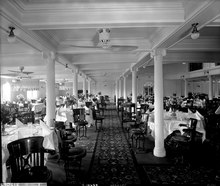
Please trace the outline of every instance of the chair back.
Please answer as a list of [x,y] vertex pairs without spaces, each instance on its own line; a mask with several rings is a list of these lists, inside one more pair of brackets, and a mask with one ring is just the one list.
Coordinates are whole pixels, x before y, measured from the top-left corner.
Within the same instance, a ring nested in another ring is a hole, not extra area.
[[20,175],[21,171],[28,170],[26,171],[30,170],[30,168],[38,166],[39,167],[44,167],[44,152],[43,143],[44,137],[40,136],[32,136],[34,137],[23,138],[9,143],[7,146],[9,153],[9,158],[11,169],[12,174],[12,178]]
[[92,108],[92,116],[95,121],[97,117],[95,108]]
[[190,118],[189,129],[191,130],[188,130],[188,135],[189,137],[191,142],[194,142],[195,141],[196,133],[196,128],[198,120],[194,118]]
[[142,114],[146,112],[149,107],[149,105],[147,104],[141,104],[140,110]]
[[146,114],[146,117],[144,119],[142,129],[144,134],[145,132],[145,135],[148,131],[148,124],[149,114]]
[[64,133],[63,129],[59,128],[55,128],[55,132],[57,136],[58,142],[58,146],[60,157],[61,158],[65,157],[65,154],[67,154],[67,147],[63,140],[64,134]]
[[198,120],[194,118],[190,118],[190,128],[195,131],[196,131],[196,128]]
[[122,120],[127,119],[131,119],[132,121],[133,116],[133,114],[134,116],[136,112],[135,109],[136,106],[135,103],[124,103],[126,104],[122,104]]
[[90,101],[86,101],[85,103],[86,107],[90,108],[92,106],[92,102]]
[[74,109],[73,110],[73,114],[74,122],[83,121],[85,120],[85,108],[76,108]]

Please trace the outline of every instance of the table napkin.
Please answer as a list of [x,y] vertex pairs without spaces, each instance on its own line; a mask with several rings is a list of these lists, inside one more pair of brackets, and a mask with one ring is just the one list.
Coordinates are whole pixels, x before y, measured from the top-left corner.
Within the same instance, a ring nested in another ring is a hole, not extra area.
[[50,134],[51,132],[50,128],[41,120],[40,121],[40,125],[42,129],[42,136],[45,136]]
[[21,121],[16,118],[16,124],[17,128],[25,127],[25,126]]

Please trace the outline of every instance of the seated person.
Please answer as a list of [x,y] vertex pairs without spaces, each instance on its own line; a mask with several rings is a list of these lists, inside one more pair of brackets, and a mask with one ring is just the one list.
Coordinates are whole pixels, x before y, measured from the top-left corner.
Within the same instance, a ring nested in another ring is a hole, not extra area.
[[203,101],[199,98],[198,94],[195,98],[195,100],[193,102],[193,106],[201,108],[203,108]]
[[87,127],[89,127],[93,126],[94,122],[92,112],[92,103],[91,105],[87,104],[89,102],[87,102],[84,107],[85,108],[85,112],[86,114],[85,119],[88,123]]

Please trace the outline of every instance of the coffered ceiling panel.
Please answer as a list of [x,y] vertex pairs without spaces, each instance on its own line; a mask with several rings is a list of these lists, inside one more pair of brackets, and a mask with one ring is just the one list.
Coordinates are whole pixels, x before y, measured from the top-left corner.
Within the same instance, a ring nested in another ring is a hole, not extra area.
[[[46,78],[46,62],[42,56],[43,52],[53,51],[56,55],[56,78],[72,80],[72,73],[76,68],[82,76],[78,76],[81,82],[84,75],[97,83],[105,81],[114,82],[125,73],[130,73],[130,69],[138,69],[139,67],[146,66],[150,60],[150,52],[156,48],[162,47],[168,50],[165,63],[181,63],[181,58],[186,59],[184,55],[189,54],[188,61],[195,60],[196,56],[189,53],[194,51],[199,52],[211,52],[213,60],[218,55],[212,54],[219,52],[220,18],[220,2],[216,0],[127,0],[120,1],[115,0],[10,0],[6,1],[0,1],[1,17],[1,48],[0,52],[1,64],[1,73],[5,73],[9,70],[17,69],[21,64],[28,70],[34,71],[32,78],[38,79]],[[192,25],[195,21],[199,23],[198,28],[201,36],[196,40],[192,40],[190,36]],[[10,44],[7,40],[10,25],[15,27],[15,31],[19,31],[15,42]],[[107,47],[102,45],[100,33],[105,33],[104,40],[108,39]],[[208,55],[205,55],[204,60],[210,59]],[[111,31],[106,33],[106,28]],[[173,54],[169,56],[169,51]]]

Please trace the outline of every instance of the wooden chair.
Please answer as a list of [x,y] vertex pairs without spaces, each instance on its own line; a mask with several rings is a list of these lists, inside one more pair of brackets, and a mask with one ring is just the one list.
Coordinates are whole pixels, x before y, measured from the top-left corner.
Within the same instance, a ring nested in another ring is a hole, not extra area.
[[[82,137],[87,137],[87,127],[88,123],[85,119],[85,108],[75,108],[77,109],[73,109],[73,113],[74,123],[77,127],[76,126],[77,135],[79,138],[80,139]],[[80,134],[81,132],[82,129],[82,135]]]
[[131,140],[132,144],[132,148],[134,145],[134,139],[136,143],[135,142],[136,147],[135,145],[136,148],[141,148],[140,145],[141,141],[142,143],[142,148],[144,151],[145,147],[145,139],[148,132],[148,124],[149,114],[147,114],[146,118],[145,116],[145,121],[142,122],[144,123],[138,124],[140,125],[136,128],[131,128],[129,131],[129,136]]
[[75,134],[75,130],[73,131],[74,130],[69,128],[67,129],[66,130],[65,126],[64,122],[56,122],[55,120],[55,128],[60,131],[60,135],[62,140],[71,147],[74,147],[75,145],[76,140],[77,142],[77,136]]
[[70,171],[73,171],[74,167],[75,168],[77,169],[75,171],[79,173],[79,171],[81,168],[82,158],[84,158],[85,157],[87,153],[86,149],[85,149],[81,147],[70,146],[68,141],[64,138],[63,137],[62,130],[57,128],[55,128],[55,131],[57,135],[58,139],[59,154],[60,158],[58,158],[64,160],[64,166],[66,174],[66,179],[68,179],[70,174]]
[[[123,105],[122,103],[121,113],[122,111],[121,117],[121,121],[122,127],[126,127],[124,125],[125,123],[129,123],[131,125],[136,125],[136,112],[135,107],[136,109],[136,104],[134,103],[124,103]],[[129,130],[130,126],[129,126],[125,129]]]
[[[97,115],[96,111],[93,107],[92,110],[93,120],[95,121],[96,131],[101,130],[103,130],[103,123],[104,117],[100,115]],[[98,130],[98,128],[97,124],[98,125],[99,122],[100,126]]]
[[122,105],[125,101],[125,99],[123,98],[118,98],[118,103],[117,107],[118,115],[122,110]]
[[35,136],[33,137],[24,138],[8,143],[7,147],[9,151],[9,162],[11,170],[12,175],[11,180],[11,182],[18,182],[16,183],[23,182],[48,182],[51,180],[52,176],[52,172],[45,166],[44,153],[50,151],[46,151],[43,147],[43,143],[44,137],[40,136]]
[[[183,130],[184,133],[182,134],[173,136],[173,138],[174,142],[178,144],[176,149],[178,152],[182,162],[186,160],[186,159],[189,160],[189,163],[192,163],[193,158],[195,155],[195,149],[202,144],[202,134],[196,131],[196,128],[198,120],[194,118],[190,118],[190,122],[188,127],[184,129]],[[180,126],[183,126],[183,124],[180,124]]]

